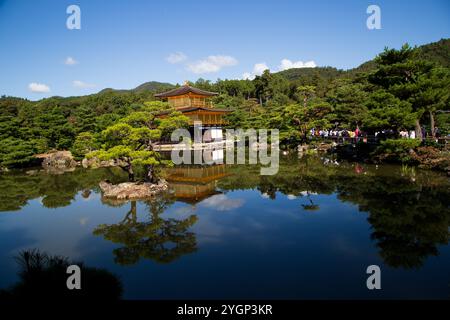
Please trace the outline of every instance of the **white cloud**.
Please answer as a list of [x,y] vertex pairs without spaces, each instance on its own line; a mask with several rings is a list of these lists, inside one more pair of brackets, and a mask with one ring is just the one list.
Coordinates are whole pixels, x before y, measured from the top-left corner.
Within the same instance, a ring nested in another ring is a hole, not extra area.
[[217,194],[219,195],[214,195],[202,201],[199,205],[214,209],[214,210],[221,211],[229,211],[240,207],[244,204],[244,200],[239,198],[235,199],[231,199],[226,196],[228,195],[222,194]]
[[242,78],[245,80],[252,80],[256,77],[254,75],[248,72],[244,72],[246,73],[243,73]]
[[313,61],[309,61],[305,62],[301,61],[296,61],[294,62],[288,59],[283,59],[280,64],[279,69],[280,71],[287,70],[293,68],[315,68],[316,66],[315,62]]
[[253,72],[254,75],[262,75],[262,74],[264,71],[269,69],[269,67],[265,64],[267,63],[258,63],[254,65]]
[[84,226],[88,222],[89,218],[85,217],[84,217],[80,219],[80,225]]
[[166,57],[166,61],[167,61],[172,64],[176,64],[184,61],[188,58],[187,57],[184,53],[180,52],[175,52],[177,53],[173,53]]
[[262,62],[263,63],[258,63],[254,65],[252,73],[248,72],[243,73],[242,78],[245,80],[253,80],[256,76],[260,76],[265,70],[269,69],[269,68],[266,63]]
[[[281,71],[293,68],[312,68],[316,67],[316,65],[314,61],[309,61],[305,62],[301,61],[296,61],[294,62],[288,59],[282,59],[280,65],[277,71]],[[246,72],[242,74],[242,78],[245,80],[253,80],[256,76],[260,76],[265,70],[269,69],[268,65],[266,63],[262,62],[263,63],[256,63],[253,68],[253,72]]]
[[82,81],[78,80],[74,80],[73,82],[73,86],[77,88],[92,88],[96,86],[95,84],[86,83]]
[[299,193],[301,194],[299,195],[304,196],[312,195],[316,195],[318,194],[314,192],[304,191],[303,191]]
[[28,85],[28,87],[31,92],[40,93],[46,93],[50,92],[50,87],[44,84],[33,82]]
[[238,62],[234,57],[221,55],[212,55],[204,59],[187,65],[187,69],[192,72],[197,74],[206,73],[218,72],[224,67],[235,66]]
[[64,63],[67,65],[73,65],[78,64],[78,61],[77,61],[73,58],[69,56],[69,57],[66,58]]

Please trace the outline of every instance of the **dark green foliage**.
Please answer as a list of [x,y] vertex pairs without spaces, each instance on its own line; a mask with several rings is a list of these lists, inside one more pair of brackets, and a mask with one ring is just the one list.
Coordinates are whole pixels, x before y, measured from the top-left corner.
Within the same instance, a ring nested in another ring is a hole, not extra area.
[[391,94],[383,90],[379,90],[371,94],[367,103],[368,112],[365,118],[361,119],[365,128],[373,132],[376,131],[386,129],[391,129],[397,132],[403,128],[412,128],[414,125],[415,116],[412,112],[412,108],[410,104],[397,98]]
[[[399,50],[386,48],[375,60],[377,64],[377,69],[368,75],[368,82],[374,86],[376,91],[370,96],[369,104],[369,118],[367,126],[381,130],[386,128],[388,122],[392,123],[391,128],[395,131],[401,128],[408,129],[415,127],[416,135],[419,139],[426,135],[422,130],[421,121],[427,111],[430,118],[430,132],[434,137],[434,115],[437,109],[449,110],[449,94],[450,74],[448,70],[419,57],[419,51],[406,44]],[[385,121],[377,121],[384,115]]]
[[[36,300],[43,301],[69,299],[72,303],[73,299],[83,299],[90,300],[94,299],[107,300],[116,300],[121,298],[123,291],[123,287],[119,278],[105,269],[94,268],[88,267],[79,262],[72,262],[67,257],[55,255],[53,256],[35,249],[20,252],[15,258],[20,269],[18,273],[20,281],[8,290],[0,290],[0,300]],[[66,271],[69,266],[75,264],[80,267],[81,275],[81,286],[82,290],[68,290],[66,283],[68,276]]]
[[330,85],[330,89],[327,95],[327,100],[333,107],[333,112],[335,115],[335,122],[338,127],[351,128],[355,127],[357,125],[361,125],[363,121],[367,116],[367,107],[368,93],[366,89],[367,84],[346,79],[337,79]]
[[119,92],[107,90],[94,95],[64,98],[60,97],[52,97],[33,102],[23,99],[2,96],[0,100],[0,163],[0,167],[10,167],[32,165],[36,163],[33,154],[45,152],[52,149],[67,150],[74,150],[78,159],[84,154],[79,144],[74,146],[77,137],[80,133],[89,132],[95,137],[102,131],[115,123],[120,119],[134,111],[143,107],[145,101],[153,100],[154,91],[133,91]]
[[0,141],[0,162],[1,166],[6,167],[16,167],[33,162],[33,156],[38,150],[32,142],[10,137]]
[[78,135],[73,144],[71,150],[72,154],[76,160],[80,160],[84,158],[86,154],[87,154],[99,148],[101,146],[100,145],[91,132],[83,132]]
[[[110,160],[119,161],[119,166],[129,174],[129,180],[134,182],[135,176],[134,167],[142,166],[146,168],[145,180],[153,183],[159,181],[157,174],[159,165],[170,165],[171,162],[162,160],[158,152],[153,151],[153,144],[158,141],[164,136],[168,136],[175,129],[187,127],[189,119],[180,112],[174,110],[164,118],[157,118],[156,114],[163,110],[169,110],[166,103],[158,102],[145,103],[141,111],[133,112],[121,119],[116,123],[108,127],[100,133],[98,139],[94,139],[93,135],[87,134],[79,135],[76,144],[76,151],[80,154],[84,154],[88,158],[96,158],[100,160]],[[96,146],[100,146],[97,150],[93,150]],[[92,151],[87,153],[88,149]]]
[[442,67],[450,68],[450,39],[442,39],[437,42],[432,43],[419,47],[418,50],[419,57],[425,60],[429,61],[433,61],[438,64],[444,66]]
[[420,145],[420,141],[416,139],[388,139],[383,141],[382,141],[375,151],[375,155],[378,155],[382,160],[393,161],[400,161],[406,163],[410,162],[412,160],[411,158],[410,151],[416,148]]

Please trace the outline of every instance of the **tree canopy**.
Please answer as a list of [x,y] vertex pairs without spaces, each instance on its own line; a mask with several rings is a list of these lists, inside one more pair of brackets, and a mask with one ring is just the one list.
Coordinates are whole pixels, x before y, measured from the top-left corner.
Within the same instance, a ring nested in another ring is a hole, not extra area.
[[186,127],[188,123],[188,118],[177,111],[172,111],[164,118],[155,117],[157,113],[154,104],[146,104],[142,111],[136,111],[131,113],[114,124],[109,126],[100,133],[99,141],[103,144],[99,149],[91,152],[86,155],[87,159],[96,157],[100,160],[113,160],[117,161],[118,165],[128,173],[130,182],[135,180],[135,166],[141,166],[145,168],[146,172],[145,179],[150,182],[157,182],[158,178],[157,174],[156,167],[163,164],[170,164],[170,162],[162,159],[158,152],[153,151],[153,144],[158,141],[165,134],[169,134],[173,129]]

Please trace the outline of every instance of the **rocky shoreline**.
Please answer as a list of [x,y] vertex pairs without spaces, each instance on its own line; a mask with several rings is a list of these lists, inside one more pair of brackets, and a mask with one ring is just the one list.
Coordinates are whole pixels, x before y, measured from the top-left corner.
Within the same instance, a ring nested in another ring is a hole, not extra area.
[[[299,157],[308,154],[320,152],[332,153],[336,154],[339,158],[351,161],[358,161],[377,164],[386,163],[403,163],[398,154],[387,154],[389,153],[374,154],[374,150],[361,145],[349,144],[339,146],[334,143],[321,143],[317,145],[310,145],[304,144],[297,147]],[[75,161],[70,151],[59,151],[55,150],[44,154],[35,155],[35,157],[42,160],[42,167],[47,171],[51,173],[58,174],[75,170],[76,166],[81,166],[85,168],[92,168],[113,167],[121,165],[120,161],[108,160],[110,161],[102,161],[96,158],[84,159],[81,161]],[[408,150],[408,160],[406,164],[418,166],[419,168],[442,171],[447,173],[450,177],[450,153],[430,146],[421,146]]]
[[359,144],[361,145],[353,144],[337,145],[334,143],[329,144],[325,143],[321,143],[317,145],[310,145],[304,144],[297,147],[299,157],[309,154],[324,152],[330,154],[336,154],[341,159],[349,161],[353,161],[376,164],[391,163],[406,164],[416,166],[423,169],[434,170],[445,172],[450,176],[450,152],[445,150],[440,150],[434,147],[428,146],[420,146],[416,148],[412,148],[404,152],[404,154],[392,153],[377,153],[367,145]]

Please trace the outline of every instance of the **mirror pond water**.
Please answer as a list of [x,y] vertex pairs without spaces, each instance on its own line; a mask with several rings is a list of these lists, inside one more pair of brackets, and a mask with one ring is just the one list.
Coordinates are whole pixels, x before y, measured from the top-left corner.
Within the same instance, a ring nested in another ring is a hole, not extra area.
[[[13,258],[22,250],[36,248],[51,254],[63,255],[92,267],[102,268],[114,273],[123,284],[123,297],[133,299],[259,298],[290,299],[403,298],[450,298],[450,248],[448,244],[450,219],[450,182],[445,174],[408,167],[389,165],[377,166],[343,162],[339,163],[315,156],[304,157],[282,156],[278,175],[261,177],[258,166],[242,165],[181,166],[166,170],[165,175],[170,184],[170,192],[146,201],[114,201],[103,199],[97,184],[102,180],[122,181],[126,178],[119,168],[106,168],[91,170],[80,169],[58,174],[37,170],[14,171],[0,175],[0,288],[7,288],[19,281],[17,261]],[[381,290],[368,290],[366,286],[366,267],[377,264],[381,269]]]

